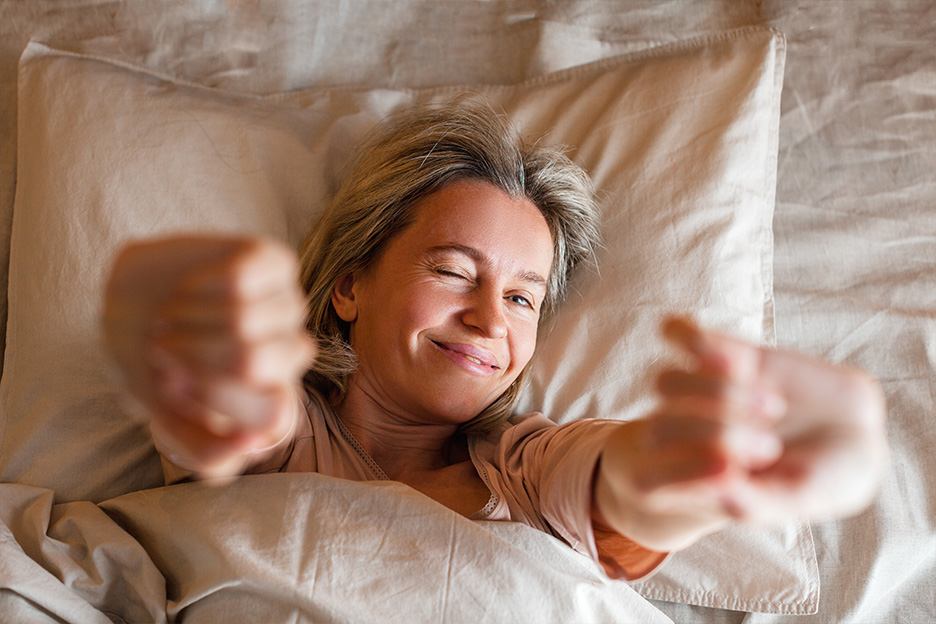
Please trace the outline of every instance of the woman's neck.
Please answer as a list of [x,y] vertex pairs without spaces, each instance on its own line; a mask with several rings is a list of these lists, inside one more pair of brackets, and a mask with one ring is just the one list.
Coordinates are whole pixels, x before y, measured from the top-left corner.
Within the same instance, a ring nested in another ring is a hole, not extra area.
[[451,464],[451,446],[459,425],[452,423],[434,423],[427,419],[421,419],[397,409],[388,409],[352,379],[348,392],[340,403],[334,406],[339,418],[358,442],[390,479],[404,481],[413,474],[441,469]]

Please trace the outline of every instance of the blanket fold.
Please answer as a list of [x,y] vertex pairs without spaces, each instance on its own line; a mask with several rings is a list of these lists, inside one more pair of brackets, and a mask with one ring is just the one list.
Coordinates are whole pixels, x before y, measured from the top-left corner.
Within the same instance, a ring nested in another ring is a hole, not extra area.
[[513,522],[471,522],[400,483],[358,483],[310,473],[251,475],[223,484],[189,483],[132,493],[96,505],[86,502],[54,504],[51,490],[22,485],[0,484],[0,587],[0,620],[23,622],[344,622],[547,622],[671,622],[625,583],[608,580],[593,562],[549,535]]

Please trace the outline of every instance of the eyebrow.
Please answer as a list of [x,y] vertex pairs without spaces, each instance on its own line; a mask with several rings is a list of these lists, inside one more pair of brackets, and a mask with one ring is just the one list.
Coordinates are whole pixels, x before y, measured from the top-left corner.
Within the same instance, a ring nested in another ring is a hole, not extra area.
[[[489,264],[487,259],[480,250],[470,246],[454,243],[432,246],[426,252],[431,255],[449,252],[454,252],[462,254],[470,258],[478,264]],[[535,284],[547,289],[547,280],[535,271],[524,270],[519,272],[515,277],[525,282]]]

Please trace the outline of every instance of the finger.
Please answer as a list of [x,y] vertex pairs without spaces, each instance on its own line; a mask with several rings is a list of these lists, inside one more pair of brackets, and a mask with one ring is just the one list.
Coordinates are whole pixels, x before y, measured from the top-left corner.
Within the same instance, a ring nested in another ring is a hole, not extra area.
[[781,438],[771,429],[747,423],[742,423],[724,428],[722,439],[723,446],[731,457],[734,463],[746,472],[765,470],[774,464],[782,457],[784,450],[784,444]]
[[683,445],[671,447],[664,452],[657,452],[645,462],[641,462],[642,468],[637,470],[633,476],[634,487],[640,492],[646,495],[664,488],[713,479],[725,474],[730,464],[725,455],[715,448],[706,446]]
[[209,438],[206,434],[195,429],[187,430],[185,422],[175,423],[164,416],[159,419],[154,417],[150,422],[151,431],[157,451],[176,466],[191,473],[196,480],[212,480],[217,484],[225,480],[242,474],[254,448],[265,446],[254,442],[248,433],[238,437],[228,436]]
[[721,426],[749,421],[766,423],[770,421],[750,417],[743,405],[738,405],[721,399],[703,396],[687,395],[689,396],[664,396],[660,398],[655,413],[661,415],[706,421],[717,423]]
[[741,420],[734,422],[712,418],[700,417],[697,401],[682,401],[662,406],[656,414],[648,418],[644,430],[644,444],[649,453],[661,453],[677,447],[696,447],[705,452],[716,452],[724,454],[732,463],[745,470],[760,470],[776,462],[783,453],[783,443],[777,434],[770,428]]
[[254,430],[267,438],[280,439],[285,433],[285,429],[291,427],[295,404],[295,396],[288,385],[278,385],[259,388],[250,387],[235,383],[220,381],[200,389],[198,396],[203,403],[215,416],[212,425],[215,432],[224,435],[226,430],[237,431],[241,429]]
[[665,320],[662,327],[663,334],[666,339],[692,356],[698,366],[704,371],[725,376],[740,382],[744,382],[755,379],[762,366],[763,349],[740,340],[702,329],[690,319],[683,317],[673,317]]
[[[295,394],[291,388],[275,388],[259,391],[255,397],[246,392],[228,393],[224,398],[215,397],[215,403],[211,408],[200,406],[200,419],[195,419],[193,413],[184,414],[177,411],[157,411],[150,423],[154,441],[159,451],[178,467],[190,471],[198,479],[229,477],[241,474],[250,456],[274,446],[289,436],[298,417]],[[272,410],[274,416],[266,420],[261,428],[242,427],[245,411],[255,409]],[[220,417],[228,421],[225,427],[217,427]],[[227,410],[224,414],[211,410],[220,407]],[[232,417],[239,418],[241,422],[232,425]]]
[[[295,396],[291,385],[276,385],[261,387],[252,387],[222,379],[205,382],[186,374],[180,366],[160,373],[157,382],[159,400],[157,413],[168,414],[184,421],[196,431],[203,431],[218,439],[240,438],[246,435],[250,440],[279,439],[291,425],[294,418]],[[204,443],[210,443],[210,438]]]
[[755,471],[734,485],[732,496],[746,512],[746,518],[759,522],[774,522],[788,518],[820,520],[857,514],[872,501],[880,486],[880,471],[875,467],[872,450],[855,452],[854,444],[829,431],[826,436],[819,435],[790,444],[780,460],[763,470]]
[[259,300],[246,302],[234,301],[225,298],[207,297],[173,297],[157,312],[154,324],[154,334],[158,335],[176,331],[187,332],[226,333],[244,340],[260,340],[276,334],[303,329],[306,317],[306,308],[304,300],[297,291],[279,291]]
[[787,404],[783,396],[761,384],[750,385],[734,383],[720,375],[672,370],[662,372],[656,381],[656,388],[661,397],[668,400],[680,398],[692,398],[705,399],[713,416],[717,415],[719,404],[725,404],[727,413],[760,420],[773,421],[779,420],[786,412]]
[[298,261],[294,252],[281,243],[268,239],[242,239],[234,242],[226,254],[189,273],[180,280],[174,292],[183,297],[203,298],[207,297],[224,298],[240,301],[259,300],[281,291],[295,289],[299,283]]
[[314,342],[305,332],[282,335],[256,342],[249,343],[232,339],[224,334],[196,334],[174,333],[155,340],[152,350],[157,360],[167,355],[197,376],[218,377],[226,376],[246,383],[258,385],[292,382],[307,370],[315,354]]
[[699,326],[690,319],[685,317],[671,317],[664,320],[662,327],[662,335],[670,342],[695,357],[698,362],[705,365],[706,369],[714,373],[727,374],[731,371],[731,364],[726,357],[699,327]]
[[172,463],[181,468],[195,473],[199,476],[224,472],[234,474],[236,462],[238,469],[242,464],[242,456],[250,449],[252,440],[249,434],[220,436],[175,413],[169,412],[157,412],[149,423],[158,451]]
[[[736,479],[723,491],[722,498],[724,506],[736,520],[740,521],[764,524],[773,524],[793,519],[814,519],[814,512],[818,506],[818,501],[814,495],[805,496],[796,494],[795,489],[788,481],[772,478],[757,478],[747,475]],[[791,474],[800,471],[787,463],[783,470],[790,470]]]
[[665,411],[660,410],[644,420],[639,440],[646,452],[651,453],[660,451],[672,445],[684,445],[688,443],[717,445],[723,430],[725,426],[716,419],[699,418],[692,410],[681,411],[674,409]]

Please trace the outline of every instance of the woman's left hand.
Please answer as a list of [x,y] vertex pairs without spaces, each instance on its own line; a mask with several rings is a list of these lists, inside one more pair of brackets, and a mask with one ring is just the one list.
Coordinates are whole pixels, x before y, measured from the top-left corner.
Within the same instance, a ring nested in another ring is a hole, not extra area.
[[799,354],[765,348],[702,329],[687,319],[666,320],[663,335],[691,357],[688,369],[667,369],[658,379],[659,406],[650,417],[624,426],[603,456],[596,491],[596,502],[606,523],[645,546],[662,550],[681,548],[735,520],[769,523],[795,518],[818,520],[857,514],[871,502],[877,491],[887,458],[885,399],[877,383],[862,371],[820,361]]

